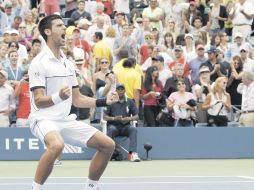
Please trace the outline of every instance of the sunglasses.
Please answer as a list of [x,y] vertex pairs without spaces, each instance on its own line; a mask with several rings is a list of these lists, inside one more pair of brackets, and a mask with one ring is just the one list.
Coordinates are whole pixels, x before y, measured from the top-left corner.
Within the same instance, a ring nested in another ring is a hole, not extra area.
[[122,87],[120,87],[115,90],[119,91],[123,91],[126,90]]
[[138,24],[142,24],[144,22],[141,21],[137,21]]
[[243,53],[247,52],[244,50],[239,51],[242,53]]
[[12,45],[9,47],[16,47],[17,49],[17,46],[16,45]]
[[108,61],[101,61],[100,64],[108,64]]
[[18,27],[21,29],[25,29],[27,27]]

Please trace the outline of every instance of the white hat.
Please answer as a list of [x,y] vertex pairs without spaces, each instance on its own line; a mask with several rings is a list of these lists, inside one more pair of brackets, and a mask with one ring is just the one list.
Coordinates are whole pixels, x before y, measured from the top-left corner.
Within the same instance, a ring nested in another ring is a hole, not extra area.
[[239,38],[243,38],[243,34],[240,32],[236,32],[234,36],[234,38],[241,37]]
[[82,27],[82,25],[86,24],[90,26],[91,24],[92,26],[92,23],[86,19],[84,18],[82,19],[80,19],[78,23],[77,27]]
[[210,70],[208,66],[203,66],[199,69],[199,73],[206,72],[210,72]]
[[0,74],[2,74],[7,80],[8,78],[8,73],[6,71],[2,70],[0,70]]
[[15,34],[19,35],[19,31],[15,29],[13,29],[8,32],[11,34]]
[[76,66],[77,65],[84,64],[84,56],[85,58],[84,54],[84,50],[80,48],[74,48],[73,53],[74,58]]
[[240,52],[242,50],[249,51],[249,46],[246,44],[244,44],[240,46]]
[[188,38],[186,37],[191,37],[193,40],[193,35],[191,33],[187,33],[186,35],[185,33],[184,39]]

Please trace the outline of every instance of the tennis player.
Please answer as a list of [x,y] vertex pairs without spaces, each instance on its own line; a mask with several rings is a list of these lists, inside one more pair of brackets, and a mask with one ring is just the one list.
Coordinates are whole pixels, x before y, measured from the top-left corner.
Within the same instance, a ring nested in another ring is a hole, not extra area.
[[45,40],[47,45],[33,60],[29,69],[31,101],[31,112],[29,118],[30,127],[33,134],[41,140],[45,144],[47,148],[39,161],[32,187],[33,190],[41,190],[45,182],[53,169],[54,162],[61,153],[64,147],[65,142],[72,145],[84,147],[89,147],[98,149],[90,164],[88,180],[86,185],[85,190],[96,190],[98,181],[103,173],[110,159],[115,147],[113,140],[91,126],[76,120],[76,115],[69,115],[71,106],[72,105],[83,108],[88,107],[99,107],[109,105],[119,100],[116,92],[106,99],[96,99],[84,96],[80,94],[73,64],[67,60],[65,56],[60,49],[65,43],[65,26],[60,16],[56,15],[51,15],[42,19],[39,24],[39,29],[40,33]]

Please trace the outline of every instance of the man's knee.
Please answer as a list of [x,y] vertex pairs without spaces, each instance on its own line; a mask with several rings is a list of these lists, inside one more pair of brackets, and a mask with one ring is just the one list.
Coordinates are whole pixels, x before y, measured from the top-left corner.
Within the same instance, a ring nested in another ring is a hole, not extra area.
[[59,142],[54,142],[52,143],[47,147],[50,152],[57,156],[60,155],[64,148],[64,142],[58,141]]

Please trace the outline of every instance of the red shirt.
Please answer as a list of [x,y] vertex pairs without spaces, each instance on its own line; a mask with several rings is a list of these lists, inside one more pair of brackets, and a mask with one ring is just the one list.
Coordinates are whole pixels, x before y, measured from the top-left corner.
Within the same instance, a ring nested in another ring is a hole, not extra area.
[[104,13],[110,16],[112,13],[112,8],[111,4],[114,3],[110,0],[96,0],[96,2],[102,2],[103,3],[105,8],[106,8],[106,12],[105,10]]
[[20,93],[18,99],[18,107],[16,115],[18,119],[19,118],[27,119],[29,115],[30,111],[30,100],[29,87],[29,83],[22,83],[21,86]]
[[75,46],[84,50],[85,60],[85,62],[83,66],[88,68],[88,61],[87,52],[89,56],[91,52],[91,49],[87,41],[85,40],[78,40],[77,42],[76,40]]
[[142,65],[146,60],[148,57],[149,59],[148,49],[148,45],[144,44],[146,45],[142,45],[140,48],[141,62],[140,64]]
[[[157,104],[156,97],[155,97],[151,95],[146,99],[144,99],[144,105],[150,105],[157,106]],[[153,90],[151,91],[157,92],[161,92],[163,88],[162,83],[161,85],[161,82],[159,86],[157,86],[154,84],[152,88]],[[148,93],[144,86],[144,83],[142,86],[142,90],[141,92],[142,96],[143,96]]]
[[187,59],[181,58],[178,62],[174,61],[170,63],[169,64],[169,68],[172,72],[173,71],[175,66],[177,63],[180,64],[184,65],[184,77],[188,77],[189,73],[189,69],[188,64],[186,60]]

